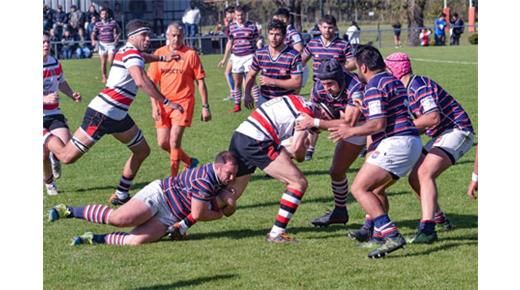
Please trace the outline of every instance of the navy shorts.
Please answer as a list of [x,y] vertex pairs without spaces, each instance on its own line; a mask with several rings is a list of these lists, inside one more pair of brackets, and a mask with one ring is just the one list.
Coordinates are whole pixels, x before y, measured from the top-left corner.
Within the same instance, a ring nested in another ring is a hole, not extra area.
[[88,135],[92,138],[97,141],[101,139],[105,134],[110,134],[124,132],[128,130],[133,127],[135,123],[131,117],[127,114],[122,120],[117,120],[110,118],[103,114],[97,111],[87,107],[83,120],[81,127],[85,132]]
[[257,167],[263,170],[266,167],[277,158],[281,150],[281,146],[276,145],[272,140],[260,141],[256,140],[238,132],[234,132],[230,142],[229,151],[233,152],[237,156],[239,167],[237,177],[238,177],[254,173]]
[[43,119],[43,127],[48,130],[51,131],[55,129],[64,128],[70,129],[69,128],[66,122],[66,119],[63,114],[55,114],[57,115],[44,116]]

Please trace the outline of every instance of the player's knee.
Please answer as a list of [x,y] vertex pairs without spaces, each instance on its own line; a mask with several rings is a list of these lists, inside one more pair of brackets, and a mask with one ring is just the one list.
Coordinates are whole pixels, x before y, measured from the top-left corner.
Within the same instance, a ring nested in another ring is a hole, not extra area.
[[162,149],[166,151],[170,151],[170,145],[169,140],[161,139],[159,140],[158,138],[157,142],[158,146]]
[[109,220],[109,224],[118,227],[123,227],[132,226],[132,220],[129,218],[123,215],[119,215],[115,212],[111,214]]
[[418,180],[426,180],[433,179],[435,173],[433,169],[428,166],[423,166],[425,165],[421,166],[417,169],[417,176]]
[[290,187],[292,187],[302,192],[305,192],[308,186],[308,182],[304,175],[301,176],[297,178],[288,185]]

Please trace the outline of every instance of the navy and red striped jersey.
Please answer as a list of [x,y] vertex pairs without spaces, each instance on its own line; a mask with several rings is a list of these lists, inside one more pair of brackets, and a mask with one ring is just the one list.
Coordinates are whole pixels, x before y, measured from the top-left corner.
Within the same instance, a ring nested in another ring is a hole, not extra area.
[[256,42],[259,36],[258,30],[256,25],[250,21],[246,21],[243,25],[240,25],[235,22],[231,23],[229,27],[229,34],[228,36],[232,42],[232,53],[236,56],[244,56],[249,55],[254,53],[256,49]]
[[100,42],[108,43],[112,43],[115,42],[115,34],[120,30],[119,26],[115,20],[111,20],[105,22],[101,20],[101,21],[96,22],[94,25],[94,33],[95,31],[97,37]]
[[402,83],[390,73],[383,71],[373,76],[366,85],[363,100],[363,113],[366,119],[370,120],[382,118],[386,118],[386,127],[384,131],[372,134],[372,139],[373,143],[369,146],[369,151],[376,148],[379,143],[385,138],[393,136],[408,136],[406,135],[418,136],[419,134],[409,114],[407,104],[407,96],[406,89]]
[[295,45],[293,44],[301,43],[303,46],[303,39],[301,35],[292,25],[288,25],[286,31],[286,36],[284,41],[286,45],[293,46]]
[[456,128],[466,131],[474,132],[469,116],[458,102],[446,91],[437,83],[428,77],[414,75],[411,79],[407,87],[409,108],[414,117],[418,118],[423,115],[435,111],[439,111],[441,119],[440,122],[436,127],[426,129],[426,135],[433,137],[437,137],[446,130]]
[[[291,75],[302,75],[303,71],[300,53],[289,46],[285,47],[276,58],[272,57],[269,50],[269,46],[266,46],[256,51],[252,61],[251,70],[258,71],[264,76],[275,79],[286,80],[291,78]],[[262,96],[270,98],[286,95],[294,93],[294,89],[288,89],[272,86],[262,85],[260,87]]]
[[166,178],[161,181],[161,186],[169,208],[174,216],[180,221],[191,213],[191,203],[193,199],[209,203],[216,197],[218,191],[225,186],[221,183],[216,174],[213,163],[208,163],[204,165],[196,168],[186,170],[177,176],[171,176]]
[[[43,65],[43,96],[58,92],[59,88],[59,84],[65,81],[61,64],[59,62],[55,57],[49,55],[46,62]],[[62,113],[59,107],[59,102],[52,104],[43,104],[43,113],[44,117],[47,116],[59,114],[63,114]]]
[[324,44],[321,36],[318,36],[309,41],[309,42],[304,49],[302,55],[303,59],[304,58],[311,55],[313,62],[313,70],[315,73],[318,69],[320,64],[326,60],[334,58],[337,59],[340,64],[345,65],[347,60],[353,57],[351,45],[346,41],[340,39],[336,37],[327,45]]

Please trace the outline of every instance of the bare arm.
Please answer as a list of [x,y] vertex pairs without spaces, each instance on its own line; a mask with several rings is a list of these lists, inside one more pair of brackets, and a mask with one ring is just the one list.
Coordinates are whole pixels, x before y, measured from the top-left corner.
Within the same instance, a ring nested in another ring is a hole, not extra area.
[[79,92],[74,92],[70,87],[67,81],[62,81],[59,85],[59,90],[65,94],[69,97],[76,102],[80,102],[81,100],[81,96]]
[[254,107],[253,97],[251,95],[251,91],[255,83],[255,78],[258,73],[259,72],[252,69],[250,69],[247,75],[245,85],[245,92],[244,103],[246,107],[246,108],[251,109]]
[[347,71],[353,71],[357,69],[356,62],[355,64],[354,58],[351,58],[346,60],[345,66],[344,66]]
[[433,111],[428,113],[421,116],[413,121],[415,126],[422,132],[424,132],[427,128],[431,128],[434,127],[439,124],[441,119],[440,117],[440,113],[437,111]]
[[297,42],[299,43],[295,43],[293,46],[293,48],[299,52],[301,54],[303,51],[304,47],[302,42]]
[[215,210],[210,210],[208,204],[199,200],[192,198],[191,207],[191,213],[193,218],[198,221],[209,221],[219,219],[223,217],[223,213],[219,208]]
[[297,89],[301,87],[302,77],[301,75],[291,75],[291,78],[286,80],[276,79],[263,76],[260,77],[260,84],[263,85],[280,87],[286,89]]
[[307,130],[299,131],[295,130],[293,137],[291,146],[287,149],[289,155],[297,161],[299,162],[303,162],[305,158],[305,154],[307,150],[306,142],[307,140],[308,132]]
[[201,116],[201,120],[205,122],[211,120],[211,113],[209,108],[208,97],[207,87],[204,79],[201,79],[196,81],[198,89],[199,94],[201,98],[202,108]]
[[386,118],[381,118],[369,120],[360,126],[352,127],[344,125],[342,126],[331,128],[329,130],[330,134],[329,139],[336,141],[354,136],[368,136],[381,131],[386,127]]
[[226,62],[228,59],[231,52],[232,44],[232,39],[230,38],[228,38],[228,40],[226,44],[224,55],[222,59],[218,64],[218,67],[223,67]]

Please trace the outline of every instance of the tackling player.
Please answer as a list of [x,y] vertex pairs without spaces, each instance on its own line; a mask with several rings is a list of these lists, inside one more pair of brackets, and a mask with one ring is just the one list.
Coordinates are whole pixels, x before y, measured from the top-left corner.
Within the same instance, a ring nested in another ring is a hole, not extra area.
[[115,205],[121,205],[130,199],[128,192],[142,163],[150,153],[150,149],[142,133],[128,113],[129,107],[133,102],[139,87],[147,94],[170,108],[183,112],[183,108],[178,104],[171,102],[162,95],[147,76],[144,70],[144,62],[161,61],[170,61],[174,60],[174,55],[158,56],[141,53],[149,47],[151,30],[147,22],[140,20],[132,20],[127,24],[128,42],[117,53],[107,81],[107,87],[100,92],[89,104],[84,116],[81,127],[77,129],[70,141],[65,143],[51,133],[45,131],[44,145],[62,162],[67,164],[75,162],[106,134],[111,134],[133,152],[125,164],[117,191],[108,200]]
[[161,180],[156,180],[150,183],[142,189],[128,202],[116,210],[103,205],[88,205],[77,207],[73,207],[62,204],[53,207],[49,212],[49,221],[53,222],[59,219],[68,218],[76,218],[99,224],[106,224],[118,227],[135,227],[130,233],[122,232],[115,232],[104,234],[96,234],[89,232],[73,238],[71,245],[91,244],[128,245],[138,245],[159,240],[166,234],[168,229],[186,217],[194,224],[198,221],[209,221],[219,219],[224,215],[229,216],[229,210],[234,211],[235,205],[235,200],[233,195],[222,189],[235,178],[238,168],[236,157],[231,152],[225,151],[217,155],[214,162],[182,172],[178,177],[171,176]]

